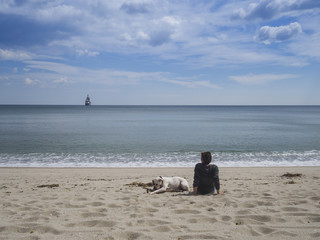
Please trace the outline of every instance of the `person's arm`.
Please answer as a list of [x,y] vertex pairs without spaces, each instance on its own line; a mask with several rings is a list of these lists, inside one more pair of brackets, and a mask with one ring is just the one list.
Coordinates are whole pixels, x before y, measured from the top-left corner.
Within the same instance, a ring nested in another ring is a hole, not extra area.
[[216,165],[215,167],[214,175],[213,179],[214,177],[214,182],[217,193],[218,194],[220,194],[220,186],[219,173],[219,169]]
[[195,167],[194,172],[193,190],[193,195],[197,195],[198,186],[200,181],[200,175],[198,163]]
[[197,191],[198,187],[193,187],[193,195],[197,195]]

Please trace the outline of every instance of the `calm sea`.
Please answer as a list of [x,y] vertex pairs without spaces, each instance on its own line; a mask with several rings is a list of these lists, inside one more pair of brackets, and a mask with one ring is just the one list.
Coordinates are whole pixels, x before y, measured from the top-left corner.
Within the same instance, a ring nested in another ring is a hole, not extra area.
[[320,166],[320,106],[88,106],[25,106],[1,105],[0,110],[0,167],[143,167],[193,167],[199,160],[201,151],[212,151],[214,162],[220,166]]

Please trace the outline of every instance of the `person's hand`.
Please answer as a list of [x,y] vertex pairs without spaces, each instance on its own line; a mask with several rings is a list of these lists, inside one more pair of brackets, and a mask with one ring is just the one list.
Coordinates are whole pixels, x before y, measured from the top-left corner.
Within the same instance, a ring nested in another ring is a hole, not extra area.
[[197,195],[197,191],[198,187],[194,187],[193,190],[193,195],[196,196]]
[[224,192],[222,192],[219,190],[217,190],[217,194],[222,195],[224,195]]
[[221,189],[217,190],[217,194],[221,195],[225,194],[219,190]]

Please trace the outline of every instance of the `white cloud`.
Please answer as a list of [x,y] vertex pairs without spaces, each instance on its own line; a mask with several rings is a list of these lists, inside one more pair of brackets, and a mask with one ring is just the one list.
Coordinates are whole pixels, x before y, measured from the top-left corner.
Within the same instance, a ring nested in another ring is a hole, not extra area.
[[137,34],[137,38],[139,41],[139,39],[143,41],[149,41],[150,39],[149,35],[142,31],[139,31]]
[[80,49],[76,50],[76,51],[79,56],[87,55],[85,56],[89,56],[93,57],[91,56],[96,56],[100,54],[99,52],[95,51],[91,51],[87,49]]
[[[80,67],[70,66],[65,64],[45,61],[26,61],[27,66],[29,69],[33,69],[33,72],[29,74],[30,78],[36,76],[40,76],[48,81],[55,83],[70,83],[85,82],[102,84],[111,85],[134,85],[139,83],[142,81],[149,81],[150,79],[157,80],[162,76],[166,73],[150,72],[152,73],[144,72],[140,72],[120,71],[109,69],[92,70]],[[29,79],[27,83],[32,83]],[[37,69],[40,73],[35,72]]]
[[313,58],[320,60],[320,33],[316,33],[309,36],[303,36],[303,38],[301,40],[302,44],[299,42],[290,43],[289,48],[293,53],[294,51],[297,55],[310,57]]
[[75,7],[70,5],[66,5],[62,4],[63,5],[52,6],[48,6],[44,8],[37,9],[36,14],[34,14],[34,17],[41,21],[53,22],[60,21],[63,19],[70,19],[80,17],[83,12]]
[[300,24],[296,22],[295,22],[285,26],[273,27],[269,26],[265,26],[261,27],[255,37],[255,40],[264,42],[268,44],[273,41],[282,41],[290,39],[302,32],[302,29]]
[[149,1],[126,1],[121,5],[120,9],[124,11],[128,14],[144,14],[149,12],[151,7],[151,5]]
[[257,84],[266,84],[266,83],[275,81],[291,79],[299,77],[298,75],[290,74],[258,74],[256,75],[252,74],[248,74],[250,75],[234,76],[233,76],[228,77],[232,80],[242,84],[254,85]]
[[11,79],[7,76],[0,76],[0,81],[8,81]]
[[23,51],[13,51],[4,49],[0,49],[0,60],[11,60],[18,61],[30,59],[32,58],[31,55]]
[[25,81],[26,84],[28,85],[32,85],[33,83],[33,82],[30,78],[26,78]]
[[68,77],[61,77],[61,78],[54,80],[53,83],[64,84],[71,82],[68,80]]
[[239,8],[233,11],[232,19],[240,19],[253,20],[257,19],[268,20],[278,17],[285,14],[289,14],[290,12],[307,10],[320,7],[320,1],[310,0],[261,0],[258,2],[254,2],[249,4],[246,10],[242,8]]
[[26,61],[29,69],[32,69],[32,73],[25,73],[27,77],[24,82],[29,85],[34,85],[41,82],[34,80],[37,77],[42,79],[46,79],[46,83],[43,82],[42,85],[49,86],[50,83],[57,84],[77,83],[78,82],[94,83],[113,86],[120,86],[127,85],[127,86],[140,84],[145,81],[164,82],[189,88],[211,88],[218,89],[221,87],[207,80],[203,80],[201,76],[190,77],[186,78],[182,77],[176,77],[166,72],[144,72],[120,71],[109,69],[91,70],[79,67],[70,66],[59,63],[39,61]]
[[178,26],[181,22],[182,21],[177,18],[173,16],[165,16],[162,18],[162,22],[163,21],[173,26]]
[[36,80],[29,79],[31,78],[26,78],[25,80],[25,84],[28,85],[35,85],[40,83],[40,81],[35,79]]
[[177,85],[185,87],[192,88],[202,87],[209,88],[220,89],[221,87],[215,84],[213,84],[209,81],[205,80],[197,80],[182,78],[184,79],[179,78],[175,79],[169,78],[165,78],[167,79],[162,79],[161,81]]
[[[257,19],[259,15],[261,19],[276,18],[279,14],[293,11],[297,19],[300,13],[299,9],[311,9],[319,6],[314,1],[290,0],[277,1],[279,0],[253,2],[249,1],[235,1],[229,2],[203,1],[195,2],[185,1],[183,5],[179,1],[145,0],[112,0],[108,1],[96,0],[94,1],[45,1],[40,4],[26,2],[21,6],[1,3],[7,7],[0,10],[8,14],[13,13],[41,23],[57,24],[58,28],[53,28],[54,34],[49,30],[48,35],[54,35],[53,39],[49,39],[47,45],[33,47],[38,55],[65,56],[70,52],[74,52],[83,57],[94,57],[108,53],[130,56],[134,54],[156,57],[159,61],[164,60],[173,60],[192,67],[196,64],[196,68],[203,67],[214,67],[218,65],[240,65],[244,63],[255,63],[259,64],[274,63],[285,65],[293,65],[299,62],[306,64],[308,58],[301,59],[295,53],[294,49],[283,48],[286,52],[267,49],[261,49],[257,44],[253,44],[253,31],[257,26],[240,26],[238,21],[231,21],[230,16],[234,8],[239,19]],[[301,29],[299,18],[296,23],[281,27],[263,26],[256,34],[256,40],[267,43],[289,39],[297,35]],[[311,27],[305,34],[316,31]],[[313,20],[318,15],[314,14],[309,17]],[[311,12],[316,13],[320,9]],[[63,30],[59,32],[61,25]],[[303,45],[302,41],[297,43]]]

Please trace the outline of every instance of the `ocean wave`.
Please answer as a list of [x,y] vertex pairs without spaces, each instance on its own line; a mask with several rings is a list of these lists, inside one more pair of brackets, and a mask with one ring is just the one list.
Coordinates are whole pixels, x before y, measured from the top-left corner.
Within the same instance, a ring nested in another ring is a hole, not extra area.
[[[196,163],[200,161],[200,153],[196,152],[169,152],[165,153],[94,153],[41,153],[17,154],[12,154],[0,153],[0,167],[121,167],[193,167]],[[275,166],[320,166],[320,150],[313,150],[311,151],[292,151],[254,152],[213,152],[213,162],[219,166],[224,167],[252,167]]]

